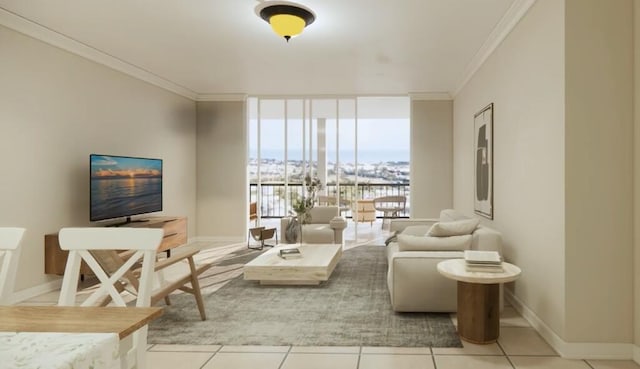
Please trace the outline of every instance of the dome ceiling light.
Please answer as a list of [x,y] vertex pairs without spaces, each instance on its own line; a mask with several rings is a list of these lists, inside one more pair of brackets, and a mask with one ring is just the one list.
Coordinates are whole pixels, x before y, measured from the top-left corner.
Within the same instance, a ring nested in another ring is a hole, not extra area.
[[315,16],[311,10],[301,5],[292,2],[276,1],[267,1],[260,4],[256,7],[256,13],[263,19],[270,24],[275,33],[285,38],[287,42],[292,38],[302,33],[305,27],[314,22]]

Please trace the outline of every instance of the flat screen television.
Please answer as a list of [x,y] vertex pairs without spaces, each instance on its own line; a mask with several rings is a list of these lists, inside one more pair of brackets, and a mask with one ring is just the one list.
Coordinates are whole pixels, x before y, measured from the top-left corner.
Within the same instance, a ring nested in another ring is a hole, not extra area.
[[157,159],[121,156],[90,154],[90,221],[97,221],[125,217],[127,223],[132,221],[130,216],[148,213],[162,211],[163,205],[162,186],[163,168],[161,159]]

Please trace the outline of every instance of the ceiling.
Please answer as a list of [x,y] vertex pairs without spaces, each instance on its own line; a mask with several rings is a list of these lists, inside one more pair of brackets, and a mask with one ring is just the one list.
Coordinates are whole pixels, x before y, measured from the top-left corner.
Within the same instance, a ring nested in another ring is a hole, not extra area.
[[93,58],[105,64],[121,65],[115,69],[132,70],[157,84],[194,98],[215,94],[284,95],[403,95],[410,93],[454,94],[468,78],[471,68],[500,26],[512,22],[513,8],[522,0],[299,0],[316,13],[316,21],[288,43],[276,35],[254,11],[258,0],[0,0],[1,20],[12,18],[39,30],[34,35],[49,34],[48,38],[60,38],[60,33],[66,41],[59,43],[86,49],[85,53],[101,55]]

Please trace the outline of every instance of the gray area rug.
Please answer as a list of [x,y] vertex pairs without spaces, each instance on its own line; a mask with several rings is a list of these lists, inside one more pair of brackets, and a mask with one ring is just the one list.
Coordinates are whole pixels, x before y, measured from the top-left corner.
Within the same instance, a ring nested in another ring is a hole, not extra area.
[[257,256],[259,252],[242,250],[219,262],[202,279],[208,320],[203,322],[199,318],[193,296],[186,294],[172,295],[172,305],[166,307],[163,315],[149,325],[148,342],[156,344],[280,345],[315,346],[381,346],[404,347],[463,347],[448,314],[428,313],[396,313],[391,310],[389,293],[386,284],[386,272],[387,266],[384,246],[362,246],[345,251],[329,281],[317,286],[262,286],[254,281],[246,281],[241,277],[242,265]]

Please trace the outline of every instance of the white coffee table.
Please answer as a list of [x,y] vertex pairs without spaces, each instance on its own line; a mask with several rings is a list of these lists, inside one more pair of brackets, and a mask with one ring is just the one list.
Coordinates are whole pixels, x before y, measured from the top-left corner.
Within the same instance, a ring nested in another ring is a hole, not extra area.
[[466,271],[464,259],[451,259],[438,263],[437,268],[438,272],[448,278],[457,280],[457,312],[458,332],[461,338],[469,342],[479,344],[486,344],[496,342],[499,336],[499,284],[510,282],[518,278],[521,273],[521,269],[511,263],[502,262],[503,273],[472,272]]
[[[267,251],[245,265],[243,269],[245,280],[256,280],[263,284],[308,285],[316,285],[328,280],[339,260],[342,254],[342,245],[338,244],[304,244],[300,245],[290,245],[278,246]],[[280,249],[298,247],[303,257],[294,259],[283,259],[278,254]]]

